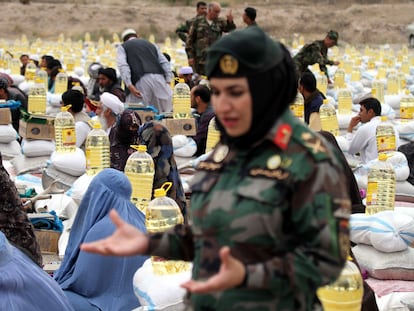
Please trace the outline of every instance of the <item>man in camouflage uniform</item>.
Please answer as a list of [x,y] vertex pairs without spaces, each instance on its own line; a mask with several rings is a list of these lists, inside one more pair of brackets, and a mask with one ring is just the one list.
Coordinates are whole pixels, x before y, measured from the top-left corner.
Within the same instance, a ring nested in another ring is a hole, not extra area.
[[297,70],[299,77],[304,71],[309,71],[308,66],[318,63],[320,69],[326,76],[328,80],[328,83],[332,83],[329,77],[326,65],[339,65],[339,61],[333,61],[328,59],[328,49],[337,44],[339,36],[337,31],[330,30],[327,34],[324,40],[318,40],[313,42],[309,44],[304,45],[300,51],[293,57]]
[[216,2],[213,2],[208,5],[208,11],[206,16],[198,16],[194,21],[189,32],[186,43],[186,53],[187,51],[189,65],[193,67],[196,73],[204,76],[205,72],[206,50],[216,41],[221,37],[224,32],[229,32],[237,28],[233,21],[233,17],[230,10],[226,20],[219,17],[221,10],[220,4]]
[[[345,175],[339,157],[324,140],[292,115],[289,108],[297,93],[297,80],[293,62],[287,49],[273,40],[258,27],[249,27],[225,36],[209,49],[206,71],[211,83],[212,103],[216,113],[216,121],[221,134],[220,142],[209,156],[199,163],[192,185],[191,210],[193,226],[179,225],[164,234],[146,235],[124,222],[113,212],[113,219],[117,226],[116,233],[105,240],[82,246],[82,249],[109,255],[122,255],[142,253],[193,261],[192,279],[181,285],[190,293],[189,299],[194,310],[257,310],[270,311],[315,310],[320,307],[316,294],[318,288],[335,280],[343,268],[349,247],[349,234],[348,221],[350,210],[350,202],[347,192]],[[238,120],[242,109],[249,117],[248,126]]]
[[187,39],[189,31],[194,20],[199,16],[205,16],[207,13],[207,6],[206,2],[202,1],[198,1],[196,5],[196,16],[192,18],[187,20],[177,28],[175,32],[181,40],[185,43]]

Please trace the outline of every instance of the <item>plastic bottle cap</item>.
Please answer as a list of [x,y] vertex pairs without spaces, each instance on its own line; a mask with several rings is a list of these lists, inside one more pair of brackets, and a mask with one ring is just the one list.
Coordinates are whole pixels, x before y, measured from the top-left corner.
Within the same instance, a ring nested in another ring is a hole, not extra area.
[[131,145],[130,147],[138,151],[145,152],[147,151],[147,146],[145,145]]
[[99,121],[95,121],[93,124],[93,129],[101,129],[102,127],[100,122]]
[[323,104],[328,104],[329,102],[329,100],[327,99],[323,99]]
[[166,195],[168,191],[172,186],[172,182],[166,182],[159,188],[154,190],[154,195],[155,199],[157,197],[166,196]]
[[378,155],[378,159],[381,161],[386,161],[388,157],[387,154],[383,153],[381,153]]
[[181,83],[185,83],[185,80],[183,78],[179,78],[178,82]]
[[381,116],[381,121],[383,121],[383,122],[388,120],[387,116]]
[[70,105],[63,106],[61,107],[61,111],[64,112],[66,112],[73,106],[69,104]]

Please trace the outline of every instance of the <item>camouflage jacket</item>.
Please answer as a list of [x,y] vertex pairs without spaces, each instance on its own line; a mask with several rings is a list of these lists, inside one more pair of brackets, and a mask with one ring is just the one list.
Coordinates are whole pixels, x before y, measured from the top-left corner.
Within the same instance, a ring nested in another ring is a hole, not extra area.
[[247,277],[245,285],[217,293],[205,294],[192,294],[190,300],[195,310],[276,310],[281,311],[312,310],[319,305],[316,296],[317,288],[336,279],[344,264],[349,246],[348,220],[350,211],[350,203],[346,188],[346,180],[338,157],[325,141],[292,116],[289,109],[275,125],[266,140],[249,150],[234,150],[220,143],[206,161],[200,162],[192,188],[191,206],[192,230],[187,226],[178,226],[163,235],[152,236],[150,242],[150,253],[166,257],[193,260],[193,280],[205,280],[218,272],[220,267],[219,248],[229,245],[232,254],[246,265]]
[[179,38],[184,42],[186,42],[188,35],[190,29],[192,24],[196,18],[197,16],[187,20],[178,27],[177,27],[176,31],[175,31]]
[[322,40],[318,40],[304,46],[302,48],[294,57],[293,59],[296,65],[297,70],[299,74],[307,70],[308,66],[313,64],[318,63],[321,71],[324,72],[328,79],[329,79],[328,73],[326,65],[332,65],[335,63],[327,58],[328,50],[325,46]]
[[[211,26],[208,22],[206,16],[197,16],[193,22],[190,28],[186,43],[186,51],[189,59],[194,58],[196,63],[196,69],[198,68],[197,64],[202,64],[202,69],[206,59],[206,49],[210,46],[221,37],[224,32],[228,32],[236,29],[236,25],[232,22],[231,24],[226,20],[222,18],[218,18],[212,21]],[[204,74],[204,72],[197,72],[201,74]]]

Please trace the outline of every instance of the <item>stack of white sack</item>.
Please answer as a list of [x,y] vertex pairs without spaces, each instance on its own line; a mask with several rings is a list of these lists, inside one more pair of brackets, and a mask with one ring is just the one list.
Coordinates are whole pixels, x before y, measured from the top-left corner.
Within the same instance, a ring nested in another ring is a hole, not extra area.
[[21,155],[21,149],[20,145],[17,140],[19,136],[18,134],[11,124],[6,124],[8,125],[0,125],[0,151],[4,160],[9,160],[20,155]]
[[368,275],[366,282],[371,286],[375,293],[378,306],[380,311],[393,310],[407,310],[401,302],[404,298],[414,299],[414,248],[410,246],[414,245],[414,219],[410,215],[394,211],[384,211],[373,215],[357,214],[352,214],[350,218],[350,237],[351,241],[358,244],[351,249],[363,273]]
[[75,152],[68,153],[60,152],[53,152],[46,168],[43,172],[42,177],[42,183],[44,188],[47,188],[53,181],[58,180],[60,188],[67,190],[71,187],[77,178],[82,175],[86,172],[86,159],[85,154],[80,148],[76,148]]
[[51,155],[55,150],[55,145],[54,141],[47,140],[27,139],[22,139],[21,146],[22,154],[16,157],[11,161],[14,167],[15,171],[17,175],[28,173],[40,173],[47,166],[47,162]]

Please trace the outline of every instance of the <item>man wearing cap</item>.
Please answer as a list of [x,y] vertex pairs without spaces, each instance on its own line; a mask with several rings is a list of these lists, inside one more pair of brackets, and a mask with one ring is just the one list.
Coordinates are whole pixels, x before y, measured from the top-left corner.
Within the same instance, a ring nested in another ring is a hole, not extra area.
[[147,106],[151,105],[155,107],[159,113],[172,112],[172,91],[170,86],[170,82],[173,77],[170,64],[166,58],[159,50],[157,46],[144,39],[138,37],[137,32],[133,29],[126,29],[122,34],[123,44],[118,47],[117,52],[117,65],[122,79],[129,92],[126,99],[127,103],[137,103],[142,102]]
[[179,69],[178,77],[184,79],[184,81],[189,87],[191,89],[193,88],[195,84],[192,77],[193,77],[193,71],[192,67],[188,66],[184,66]]
[[338,31],[330,30],[327,34],[324,40],[318,40],[313,42],[309,44],[304,45],[300,51],[295,55],[293,59],[296,65],[299,77],[304,71],[309,71],[308,66],[318,63],[321,71],[327,76],[328,82],[330,84],[332,83],[329,77],[328,72],[326,65],[338,65],[341,63],[338,61],[333,61],[328,59],[328,49],[336,45],[337,45],[339,36]]
[[243,14],[243,21],[248,27],[251,26],[257,26],[257,24],[255,20],[256,18],[256,9],[252,7],[246,7]]
[[124,91],[119,84],[115,69],[113,68],[108,67],[106,68],[100,68],[98,71],[98,81],[100,93],[101,94],[104,92],[108,92],[113,94],[119,98],[122,102],[125,102],[126,98],[125,92]]
[[202,1],[198,1],[196,5],[196,16],[192,18],[185,21],[185,23],[181,24],[175,31],[179,38],[185,43],[188,36],[189,31],[194,20],[199,16],[205,16],[207,13],[207,6],[206,2]]
[[206,51],[211,45],[221,37],[224,32],[229,32],[236,29],[231,10],[229,12],[226,19],[220,18],[219,15],[221,11],[221,5],[217,2],[211,2],[208,6],[207,16],[198,16],[194,21],[190,29],[186,44],[186,49],[189,65],[195,69],[195,72],[201,75],[205,75]]
[[110,134],[112,128],[115,127],[117,121],[119,117],[124,110],[124,104],[120,101],[118,97],[108,92],[104,92],[100,98],[100,104],[96,110],[96,115],[98,116],[103,129],[107,131],[108,135]]

